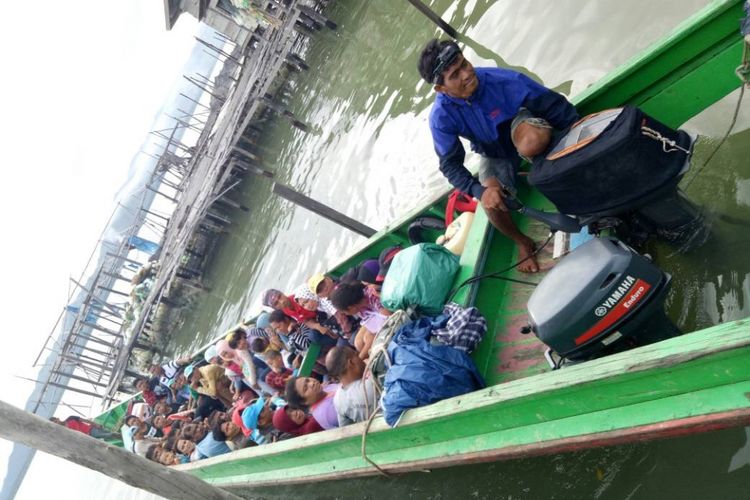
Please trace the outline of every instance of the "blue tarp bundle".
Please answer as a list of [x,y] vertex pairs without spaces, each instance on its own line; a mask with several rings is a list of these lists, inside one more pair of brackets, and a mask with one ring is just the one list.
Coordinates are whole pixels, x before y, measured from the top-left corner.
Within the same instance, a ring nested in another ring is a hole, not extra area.
[[388,347],[388,354],[393,364],[387,372],[384,383],[385,393],[381,402],[386,422],[391,426],[395,425],[402,413],[408,409],[427,405],[445,399],[483,388],[485,384],[474,363],[466,353],[446,345],[432,345],[429,340],[432,329],[444,326],[448,317],[444,315],[436,318],[423,318],[406,324],[395,334]]

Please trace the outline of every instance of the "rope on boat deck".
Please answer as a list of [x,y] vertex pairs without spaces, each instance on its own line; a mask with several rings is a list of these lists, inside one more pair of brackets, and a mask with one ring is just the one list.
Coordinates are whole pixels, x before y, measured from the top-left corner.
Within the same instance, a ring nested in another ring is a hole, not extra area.
[[380,412],[380,410],[377,410],[370,416],[362,433],[362,439],[361,450],[362,458],[364,459],[378,471],[382,475],[388,478],[392,477],[389,473],[384,470],[376,463],[368,457],[366,451],[367,435],[371,424],[374,419]]
[[[367,375],[373,376],[372,371],[372,366],[373,360],[371,356],[361,378],[366,412],[369,416],[365,427],[362,433],[361,448],[361,454],[362,458],[375,468],[382,476],[390,478],[392,476],[384,470],[376,463],[368,457],[366,451],[367,435],[372,422],[376,416],[380,413],[380,408],[376,409],[370,414],[369,402],[365,382]],[[373,390],[376,394],[378,401],[380,391],[376,384],[373,382]],[[390,360],[386,352],[384,350],[384,354],[390,365]]]
[[735,69],[735,73],[742,82],[737,102],[731,122],[727,131],[702,165],[697,169],[695,173],[685,185],[684,190],[686,192],[692,183],[709,163],[730,135],[733,130],[738,118],[746,86],[750,85],[750,81],[748,78],[750,75],[750,53],[748,50],[748,42],[743,43],[743,52],[741,64]]

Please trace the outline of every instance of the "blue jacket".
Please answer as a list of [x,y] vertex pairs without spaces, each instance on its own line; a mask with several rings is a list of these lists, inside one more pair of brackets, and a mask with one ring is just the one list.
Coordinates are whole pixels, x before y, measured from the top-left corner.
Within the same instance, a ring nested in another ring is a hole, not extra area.
[[464,166],[465,151],[459,139],[463,137],[471,142],[472,150],[487,157],[507,159],[517,167],[521,162],[510,137],[510,124],[521,107],[528,108],[534,115],[545,118],[555,129],[564,129],[577,120],[578,116],[573,106],[561,95],[535,82],[528,77],[515,71],[497,68],[475,68],[479,87],[468,100],[454,98],[439,92],[431,111],[429,119],[435,150],[440,160],[440,169],[454,187],[479,199],[485,190]]

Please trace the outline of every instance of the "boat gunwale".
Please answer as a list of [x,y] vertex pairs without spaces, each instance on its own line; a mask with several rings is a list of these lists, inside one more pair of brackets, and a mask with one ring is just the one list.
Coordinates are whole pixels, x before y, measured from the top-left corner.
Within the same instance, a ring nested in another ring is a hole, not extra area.
[[[492,411],[491,407],[534,398],[545,397],[581,386],[591,386],[611,380],[647,376],[651,373],[679,366],[685,366],[690,362],[725,353],[750,354],[750,334],[748,321],[743,319],[710,327],[685,337],[679,337],[559,370],[519,379],[440,401],[424,407],[409,410],[394,429],[402,429],[436,421],[456,414],[481,411]],[[362,435],[366,422],[299,437],[293,439],[246,449],[196,462],[175,466],[180,470],[197,473],[203,476],[213,467],[232,462],[243,462],[333,443]],[[373,421],[368,434],[377,434],[391,430],[379,416]],[[658,401],[660,397],[656,394],[654,399],[644,401]],[[723,337],[721,344],[715,341]]]

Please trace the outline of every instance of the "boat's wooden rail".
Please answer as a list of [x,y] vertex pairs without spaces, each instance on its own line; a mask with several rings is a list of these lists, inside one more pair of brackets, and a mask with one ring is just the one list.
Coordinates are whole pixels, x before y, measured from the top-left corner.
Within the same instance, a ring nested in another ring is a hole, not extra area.
[[627,104],[638,106],[670,127],[678,127],[701,111],[739,87],[740,81],[734,73],[726,68],[734,68],[739,65],[742,57],[743,39],[739,36],[739,20],[744,18],[743,0],[723,0],[713,2],[677,26],[670,34],[648,49],[635,56],[577,96],[573,100],[582,115]]
[[[750,421],[750,323],[741,320],[562,370],[525,378],[446,400],[407,412],[395,428],[390,429],[380,417],[374,421],[367,436],[367,456],[384,469],[399,472],[477,461],[484,461],[619,442],[627,438],[643,440],[691,431],[720,428]],[[217,485],[244,488],[271,484],[301,482],[375,474],[375,469],[361,457],[362,423],[249,449],[178,467]]]

